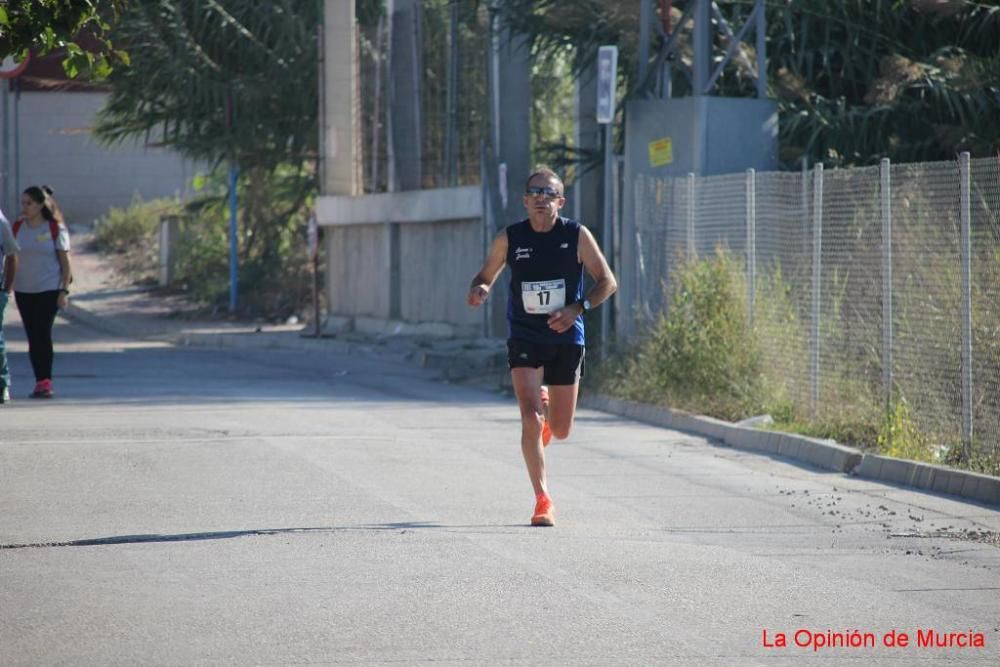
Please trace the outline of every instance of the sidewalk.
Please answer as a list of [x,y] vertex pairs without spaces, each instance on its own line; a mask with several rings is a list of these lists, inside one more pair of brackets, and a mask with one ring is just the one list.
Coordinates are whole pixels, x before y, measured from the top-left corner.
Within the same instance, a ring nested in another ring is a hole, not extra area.
[[69,307],[62,313],[67,317],[114,336],[183,345],[321,350],[352,354],[373,355],[399,362],[415,364],[436,371],[441,379],[452,381],[471,380],[494,387],[500,386],[506,376],[504,341],[480,338],[449,339],[426,336],[404,336],[374,335],[355,332],[315,337],[313,324],[272,324],[243,322],[198,317],[196,309],[180,297],[158,287],[127,286],[89,245],[86,233],[78,233],[73,235],[77,243],[73,251],[74,281]]

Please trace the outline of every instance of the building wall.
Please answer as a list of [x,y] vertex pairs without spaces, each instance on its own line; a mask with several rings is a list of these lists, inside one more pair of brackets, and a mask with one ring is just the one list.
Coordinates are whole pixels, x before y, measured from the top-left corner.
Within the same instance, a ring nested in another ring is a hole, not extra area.
[[[191,180],[198,171],[207,171],[169,149],[144,146],[141,140],[109,148],[99,144],[92,135],[92,126],[107,94],[99,92],[38,92],[21,92],[18,98],[11,94],[8,102],[10,143],[6,148],[10,173],[3,207],[9,218],[18,214],[21,191],[31,184],[49,184],[53,189],[69,224],[90,224],[110,208],[128,205],[136,195],[144,199],[192,195]],[[16,107],[19,142],[15,145],[14,117]]]
[[482,322],[482,313],[477,309],[470,308],[466,302],[470,282],[483,263],[482,220],[472,220],[400,225],[400,307],[403,320],[409,322],[441,322],[454,325],[474,327]]
[[390,272],[386,257],[389,231],[388,224],[359,224],[352,225],[324,227],[324,234],[326,241],[326,268],[329,312],[336,315],[360,316],[389,319]]
[[329,314],[344,318],[368,318],[408,324],[443,324],[458,330],[481,331],[483,324],[483,310],[469,308],[465,301],[470,280],[483,263],[485,241],[482,214],[482,193],[478,186],[409,191],[360,196],[322,196],[317,200],[316,214],[325,238]]

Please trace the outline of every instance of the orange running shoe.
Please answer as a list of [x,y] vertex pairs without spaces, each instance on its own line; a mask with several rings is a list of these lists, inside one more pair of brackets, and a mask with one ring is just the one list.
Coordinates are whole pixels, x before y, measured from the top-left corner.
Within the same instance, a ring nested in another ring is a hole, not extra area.
[[549,403],[549,395],[548,388],[543,385],[540,391],[541,399],[543,406],[543,412],[544,418],[542,430],[542,437],[543,447],[547,447],[552,439],[552,432],[548,420],[547,415]]
[[554,526],[554,508],[551,500],[546,493],[536,495],[536,505],[531,521],[531,526],[538,526],[549,527]]

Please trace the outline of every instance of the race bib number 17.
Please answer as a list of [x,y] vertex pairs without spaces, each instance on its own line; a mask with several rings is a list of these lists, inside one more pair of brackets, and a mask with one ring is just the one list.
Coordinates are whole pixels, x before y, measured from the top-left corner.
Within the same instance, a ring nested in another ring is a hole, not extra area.
[[566,291],[564,278],[550,281],[530,282],[522,282],[522,300],[524,311],[528,314],[548,314],[565,306],[565,297]]

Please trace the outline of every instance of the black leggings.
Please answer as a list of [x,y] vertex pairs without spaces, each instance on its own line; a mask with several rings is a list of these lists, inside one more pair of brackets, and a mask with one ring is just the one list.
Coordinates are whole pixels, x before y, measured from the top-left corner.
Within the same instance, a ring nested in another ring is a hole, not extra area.
[[15,292],[16,303],[22,320],[28,341],[30,358],[36,382],[52,378],[53,353],[52,331],[58,308],[59,290],[37,293]]

